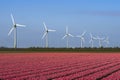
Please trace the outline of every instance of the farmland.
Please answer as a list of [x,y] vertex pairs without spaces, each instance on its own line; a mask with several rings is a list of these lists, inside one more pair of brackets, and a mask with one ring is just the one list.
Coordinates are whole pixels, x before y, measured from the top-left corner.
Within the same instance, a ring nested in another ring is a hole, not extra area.
[[11,54],[5,53],[0,53],[0,80],[110,80],[108,79],[116,80],[120,79],[120,75],[119,77],[120,71],[120,56],[119,52],[115,53],[86,53],[84,52],[78,53],[70,52],[72,53],[66,52],[48,52],[50,53],[44,52],[45,53],[40,52],[36,52],[32,53],[32,52],[27,54],[21,53],[15,53]]

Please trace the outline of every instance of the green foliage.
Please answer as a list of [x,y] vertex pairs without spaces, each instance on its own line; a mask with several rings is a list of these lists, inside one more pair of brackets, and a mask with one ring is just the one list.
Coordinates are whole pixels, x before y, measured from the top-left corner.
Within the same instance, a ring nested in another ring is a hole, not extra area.
[[41,48],[37,47],[23,48],[15,48],[17,49],[11,48],[2,48],[4,47],[0,48],[0,52],[120,52],[120,48],[116,47],[117,48],[102,48],[104,47],[100,48]]

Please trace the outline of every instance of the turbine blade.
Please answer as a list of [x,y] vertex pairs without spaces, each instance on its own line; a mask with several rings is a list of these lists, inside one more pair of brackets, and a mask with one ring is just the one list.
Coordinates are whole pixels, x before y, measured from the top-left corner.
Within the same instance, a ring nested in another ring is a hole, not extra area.
[[16,24],[16,26],[22,27],[26,27],[26,25]]
[[14,27],[12,27],[9,32],[8,35],[9,36],[12,32],[14,29]]
[[14,25],[15,25],[15,21],[13,15],[11,13],[11,17],[13,24]]
[[46,31],[48,30],[46,26],[45,22],[43,22],[44,27]]
[[97,39],[99,38],[93,37],[91,38],[93,39]]
[[45,32],[42,37],[42,40],[47,34],[47,32]]
[[81,36],[84,36],[86,32],[87,31],[84,31]]
[[69,34],[69,36],[74,37],[73,35]]
[[50,29],[47,31],[51,32],[55,32],[57,30],[52,30]]
[[63,36],[62,40],[63,39],[68,36],[67,35]]

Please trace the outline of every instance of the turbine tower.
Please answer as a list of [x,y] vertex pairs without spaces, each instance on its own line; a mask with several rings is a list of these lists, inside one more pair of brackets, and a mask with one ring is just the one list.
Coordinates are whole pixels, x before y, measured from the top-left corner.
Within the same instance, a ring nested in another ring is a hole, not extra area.
[[67,46],[65,47],[69,48],[69,36],[73,37],[73,35],[71,35],[68,31],[68,27],[66,27],[66,33],[63,37],[62,39],[67,38],[66,41],[67,39],[66,43],[67,41]]
[[75,36],[79,38],[80,38],[81,44],[81,48],[83,48],[83,43],[85,43],[84,34],[85,36],[86,31],[85,31],[79,36]]
[[102,45],[102,41],[105,39],[103,38],[97,37],[97,38],[99,42],[99,46],[101,49]]
[[106,43],[106,47],[108,47],[109,41],[109,37],[105,37],[107,38],[103,41]]
[[95,36],[94,38],[93,36],[90,32],[90,39],[89,43],[91,43],[91,48],[95,47],[94,46],[94,40],[96,40]]
[[13,31],[14,29],[14,48],[17,48],[17,27],[25,27],[25,25],[17,24],[15,22],[13,15],[11,13],[11,17],[13,24],[13,26],[10,30],[8,34],[8,37]]
[[57,30],[48,29],[44,21],[43,24],[45,29],[42,39],[45,37],[46,39],[46,48],[48,48],[48,32],[55,32]]

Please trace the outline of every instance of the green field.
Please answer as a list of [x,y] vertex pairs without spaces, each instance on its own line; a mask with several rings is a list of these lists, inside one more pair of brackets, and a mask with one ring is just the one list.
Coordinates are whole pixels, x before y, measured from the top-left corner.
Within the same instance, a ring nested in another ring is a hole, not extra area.
[[10,48],[0,48],[0,52],[120,52],[120,48],[16,48],[18,49]]

